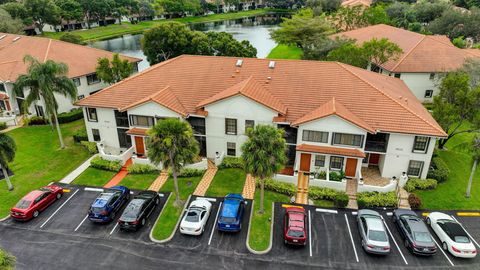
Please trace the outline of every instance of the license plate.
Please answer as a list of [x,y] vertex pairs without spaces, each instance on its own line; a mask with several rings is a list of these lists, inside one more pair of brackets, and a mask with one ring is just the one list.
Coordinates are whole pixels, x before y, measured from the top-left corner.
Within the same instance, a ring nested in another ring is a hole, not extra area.
[[429,251],[429,249],[428,248],[424,248],[423,251]]
[[225,225],[225,227],[230,228],[230,225]]
[[298,240],[294,239],[293,242],[298,242]]

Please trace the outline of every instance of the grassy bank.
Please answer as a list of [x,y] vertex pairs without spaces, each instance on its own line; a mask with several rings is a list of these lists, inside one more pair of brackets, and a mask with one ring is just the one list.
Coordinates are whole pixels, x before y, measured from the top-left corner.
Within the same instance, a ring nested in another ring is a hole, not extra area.
[[[233,13],[215,14],[203,16],[197,16],[163,20],[147,21],[140,22],[136,24],[132,24],[128,22],[125,22],[120,25],[118,24],[111,25],[84,30],[79,30],[70,32],[83,38],[84,41],[94,41],[108,39],[128,34],[136,34],[141,33],[162,23],[170,21],[175,21],[185,23],[200,23],[227,20],[231,20],[246,17],[262,15],[274,12],[282,12],[286,10],[270,9],[258,9],[256,10],[242,11]],[[44,36],[58,39],[67,32],[57,32],[51,33],[44,33]]]
[[60,180],[86,160],[90,156],[87,152],[84,147],[78,144],[74,144],[72,136],[77,130],[85,128],[83,120],[84,119],[61,125],[62,132],[66,146],[66,149],[60,149],[58,141],[57,132],[49,126],[41,126],[21,127],[7,133],[13,137],[17,145],[16,157],[14,161],[11,165],[11,169],[16,175],[10,178],[15,188],[13,192],[8,191],[5,181],[0,181],[0,217],[6,216],[9,212],[9,209],[23,196],[33,189],[39,188],[46,185],[51,182]]
[[241,194],[243,190],[244,185],[246,178],[246,174],[242,169],[232,168],[222,169],[218,170],[209,188],[206,193],[206,196],[223,197],[228,194],[232,193]]
[[91,167],[89,167],[72,182],[72,184],[103,187],[105,184],[115,176],[116,172],[108,171],[95,168]]
[[302,59],[302,55],[303,53],[301,49],[297,47],[280,44],[273,48],[272,50],[267,57],[267,58],[272,59]]

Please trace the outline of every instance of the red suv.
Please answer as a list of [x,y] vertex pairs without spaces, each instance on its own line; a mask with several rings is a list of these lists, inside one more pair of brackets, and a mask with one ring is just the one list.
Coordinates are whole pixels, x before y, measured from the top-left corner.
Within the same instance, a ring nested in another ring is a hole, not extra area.
[[61,187],[54,185],[51,185],[32,191],[22,198],[11,210],[10,216],[14,219],[17,220],[27,221],[38,216],[40,212],[44,210],[49,206],[55,201],[61,198],[63,194],[63,190]]
[[307,240],[306,223],[306,214],[304,208],[292,207],[287,207],[284,218],[284,238],[285,244],[302,245],[306,245]]

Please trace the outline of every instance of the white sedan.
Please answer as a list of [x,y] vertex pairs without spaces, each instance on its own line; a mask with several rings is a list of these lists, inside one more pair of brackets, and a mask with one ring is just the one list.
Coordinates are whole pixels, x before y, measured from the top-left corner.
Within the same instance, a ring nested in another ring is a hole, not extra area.
[[475,247],[470,238],[461,225],[450,216],[446,214],[438,212],[431,212],[427,217],[427,224],[430,225],[433,230],[440,240],[443,249],[449,251],[452,255],[456,257],[467,258],[473,258],[477,255],[477,251]]
[[182,234],[197,235],[201,235],[205,228],[207,222],[210,215],[212,204],[207,200],[199,198],[191,202],[189,207],[180,224],[180,231]]

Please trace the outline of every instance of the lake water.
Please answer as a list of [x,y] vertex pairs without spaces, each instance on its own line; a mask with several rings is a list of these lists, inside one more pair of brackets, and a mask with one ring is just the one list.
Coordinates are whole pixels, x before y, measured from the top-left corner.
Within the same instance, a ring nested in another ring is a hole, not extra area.
[[[232,34],[235,39],[240,40],[248,40],[257,50],[257,57],[261,58],[265,58],[276,45],[275,41],[271,39],[269,32],[270,29],[278,27],[284,14],[271,14],[253,17],[248,17],[240,19],[205,23],[190,24],[191,29],[205,32],[210,31],[223,31]],[[142,51],[140,42],[143,35],[138,33],[137,35],[125,35],[121,37],[91,43],[89,46],[138,58],[145,59],[139,65],[139,70],[143,70],[150,66]]]

